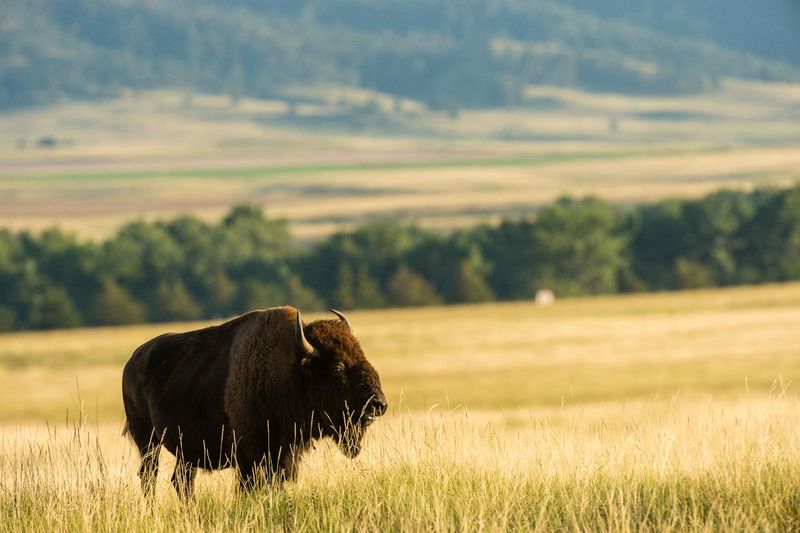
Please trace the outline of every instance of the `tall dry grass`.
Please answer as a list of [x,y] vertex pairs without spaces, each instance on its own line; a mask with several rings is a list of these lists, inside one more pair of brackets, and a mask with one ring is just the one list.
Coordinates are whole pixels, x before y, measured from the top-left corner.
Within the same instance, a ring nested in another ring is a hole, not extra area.
[[172,459],[164,456],[158,490],[152,503],[145,500],[138,489],[136,453],[115,426],[75,423],[67,427],[4,427],[1,477],[0,522],[11,531],[233,531],[254,530],[329,531],[505,531],[509,530],[654,531],[787,531],[800,527],[800,403],[778,392],[771,397],[753,397],[737,402],[663,400],[508,412],[470,412],[462,408],[418,414],[399,409],[374,426],[360,458],[348,461],[332,445],[322,443],[306,457],[297,482],[248,494],[239,493],[231,471],[201,474],[195,503],[180,505],[167,479]]
[[169,482],[173,459],[165,452],[156,496],[150,504],[143,499],[136,474],[138,455],[121,431],[120,376],[122,365],[136,345],[162,331],[192,329],[200,323],[0,335],[0,531],[189,531],[193,530],[392,531],[791,531],[800,528],[800,406],[794,381],[800,376],[800,284],[770,286],[558,301],[553,307],[539,307],[527,302],[353,313],[349,317],[368,356],[380,372],[391,405],[389,414],[370,429],[361,457],[350,462],[328,443],[321,443],[306,457],[297,482],[243,496],[231,471],[200,474],[195,504],[181,506]]

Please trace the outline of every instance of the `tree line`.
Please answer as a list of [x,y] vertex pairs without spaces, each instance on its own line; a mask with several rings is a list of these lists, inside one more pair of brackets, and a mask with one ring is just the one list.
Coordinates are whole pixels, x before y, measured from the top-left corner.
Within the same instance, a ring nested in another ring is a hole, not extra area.
[[256,308],[287,304],[314,311],[329,306],[343,309],[433,305],[532,298],[539,288],[549,288],[559,296],[568,296],[750,284],[800,279],[800,185],[787,189],[760,189],[752,192],[722,191],[694,200],[668,200],[653,204],[620,209],[596,198],[562,198],[528,216],[506,219],[496,226],[484,224],[446,234],[391,220],[367,223],[351,231],[341,231],[311,246],[293,243],[287,221],[267,217],[260,207],[236,206],[216,225],[187,215],[170,221],[130,223],[104,242],[85,242],[54,227],[38,235],[0,230],[0,331],[222,318]]

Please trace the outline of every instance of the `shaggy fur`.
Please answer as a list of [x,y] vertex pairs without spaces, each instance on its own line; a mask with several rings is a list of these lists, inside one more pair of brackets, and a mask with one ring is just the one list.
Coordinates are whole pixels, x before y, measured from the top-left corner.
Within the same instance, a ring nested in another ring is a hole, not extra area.
[[296,310],[290,306],[251,312],[221,325],[179,334],[164,334],[138,347],[123,370],[123,400],[127,418],[126,427],[143,457],[139,473],[145,493],[152,493],[161,445],[166,447],[178,460],[172,481],[180,496],[191,496],[196,469],[237,468],[243,488],[251,487],[261,480],[271,481],[294,478],[303,452],[315,438],[333,437],[347,456],[357,456],[366,426],[387,408],[377,372],[365,358],[361,347],[345,323],[337,319],[313,322],[302,329],[314,349],[312,356],[302,354],[295,337]]

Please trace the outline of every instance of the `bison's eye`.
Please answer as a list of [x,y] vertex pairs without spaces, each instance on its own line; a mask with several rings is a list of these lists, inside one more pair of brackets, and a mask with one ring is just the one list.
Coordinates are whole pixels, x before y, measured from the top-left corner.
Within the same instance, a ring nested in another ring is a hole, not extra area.
[[338,363],[332,367],[334,368],[332,369],[334,374],[339,375],[343,374],[344,370],[344,365],[340,363]]

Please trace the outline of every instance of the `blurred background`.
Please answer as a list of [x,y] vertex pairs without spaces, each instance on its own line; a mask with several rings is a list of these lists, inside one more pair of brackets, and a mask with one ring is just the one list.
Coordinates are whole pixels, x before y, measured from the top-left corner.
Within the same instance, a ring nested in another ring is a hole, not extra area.
[[136,346],[164,329],[184,330],[257,308],[290,303],[309,313],[331,307],[346,310],[393,396],[415,409],[450,403],[489,409],[614,401],[684,391],[736,395],[745,390],[768,393],[799,372],[797,326],[800,310],[800,221],[800,5],[792,0],[612,0],[278,0],[1,0],[0,22],[0,332],[0,387],[22,400],[0,406],[0,420],[55,420],[79,404],[122,423],[117,383],[121,366]]

